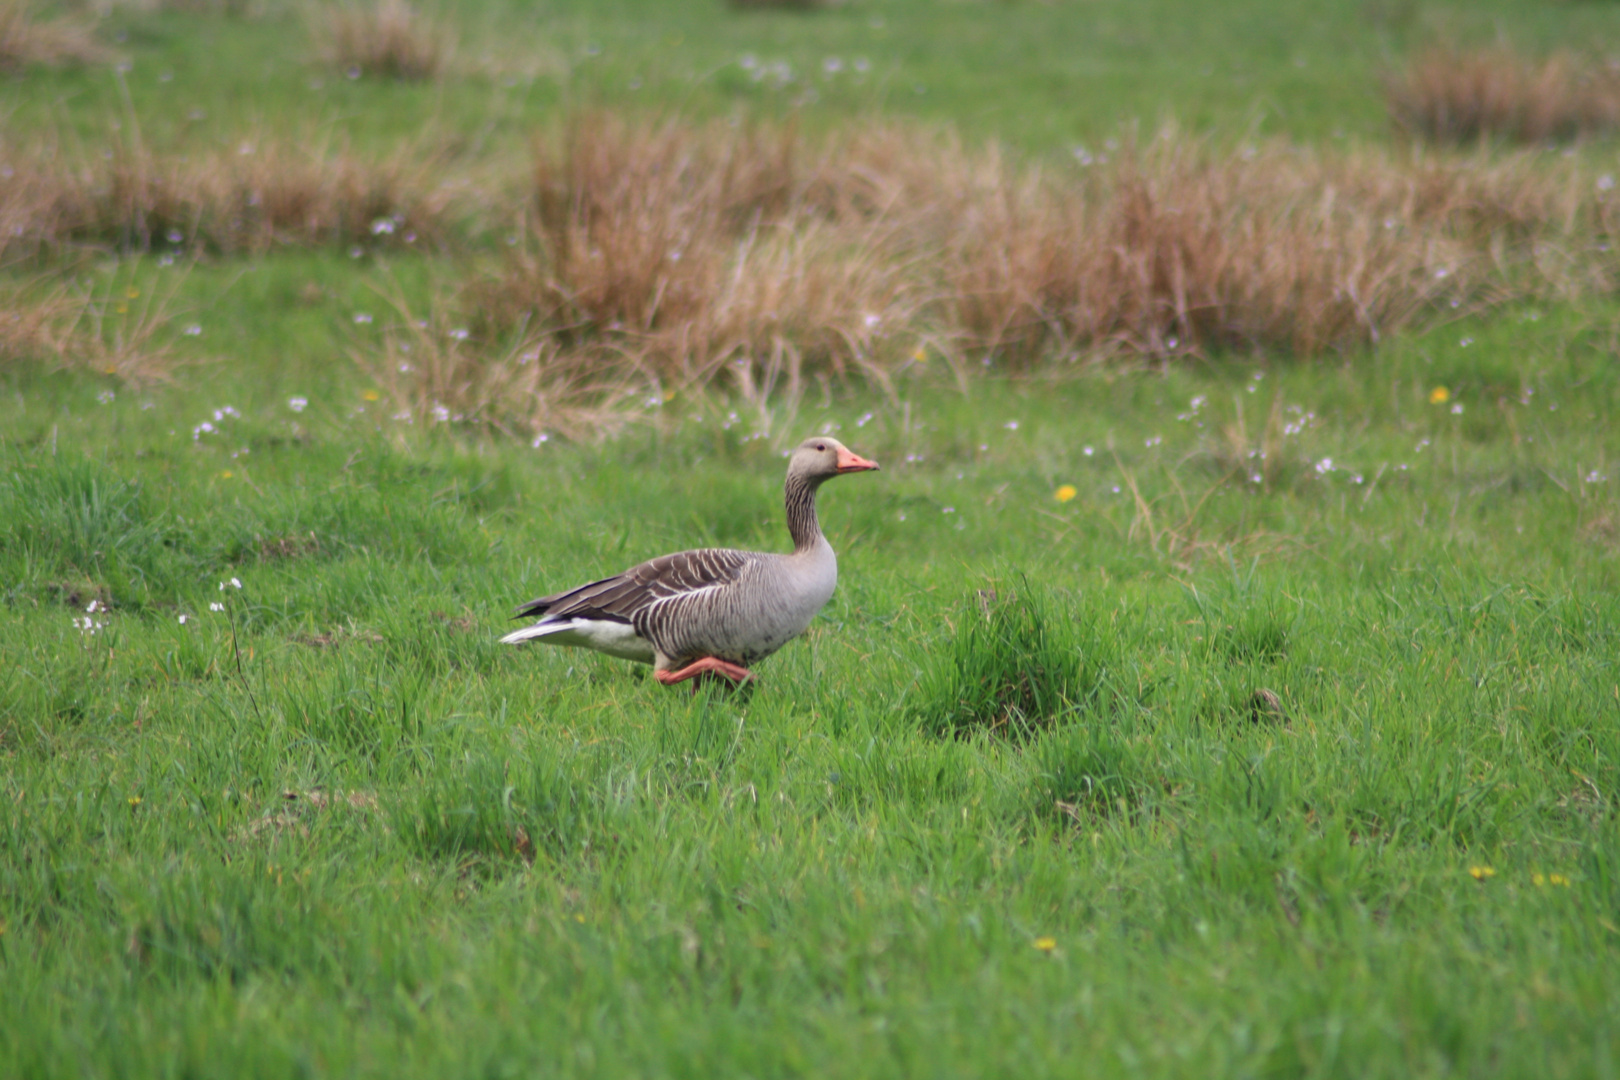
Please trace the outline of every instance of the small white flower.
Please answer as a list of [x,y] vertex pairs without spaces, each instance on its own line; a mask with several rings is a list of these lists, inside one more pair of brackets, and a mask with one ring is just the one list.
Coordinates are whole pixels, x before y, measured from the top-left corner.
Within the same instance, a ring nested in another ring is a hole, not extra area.
[[1088,445],[1083,447],[1082,454],[1088,457],[1095,455],[1094,447]]
[[541,447],[549,441],[550,437],[548,433],[542,432],[535,435],[531,443],[532,447],[537,449]]
[[199,324],[189,324],[184,328],[183,333],[187,336],[199,336],[203,333],[202,328]]
[[1456,403],[1451,406],[1450,412],[1454,415],[1461,415],[1464,411],[1464,407],[1462,403]]
[[942,514],[953,514],[956,512],[954,506],[945,506],[942,510]]
[[225,610],[225,607],[223,603],[215,602],[210,602],[209,609],[213,612],[221,612]]
[[307,407],[309,403],[307,398],[300,396],[295,396],[288,399],[287,405],[294,413],[301,413]]
[[1604,191],[1612,190],[1615,186],[1615,179],[1613,175],[1609,174],[1602,174],[1597,178],[1596,185],[1599,190]]
[[1015,420],[1011,420],[1004,423],[1004,428],[1011,431],[1016,431],[1019,427],[1019,421]]
[[1162,444],[1162,436],[1155,435],[1147,438],[1144,444],[1146,447],[1151,448]]
[[369,324],[373,322],[373,316],[368,313],[362,312],[358,312],[353,315],[353,321],[357,324]]
[[373,222],[371,229],[373,235],[382,235],[391,234],[395,231],[396,225],[395,221],[390,218],[380,218]]
[[444,423],[449,421],[450,416],[449,409],[441,404],[435,404],[431,410],[431,415],[434,421],[438,423]]
[[458,328],[450,330],[449,335],[453,340],[460,341],[465,341],[469,336],[469,330],[462,328]]
[[179,624],[184,625],[188,620],[188,616],[185,614],[180,614],[178,617]]
[[1315,464],[1315,471],[1321,476],[1333,471],[1335,466],[1331,457],[1325,457]]

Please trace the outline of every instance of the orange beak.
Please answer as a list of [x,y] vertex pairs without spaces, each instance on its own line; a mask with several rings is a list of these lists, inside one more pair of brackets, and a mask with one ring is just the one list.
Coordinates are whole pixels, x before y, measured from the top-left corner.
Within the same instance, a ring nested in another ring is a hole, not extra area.
[[843,474],[863,471],[878,470],[879,466],[876,462],[863,458],[844,448],[839,448],[836,468],[837,474]]

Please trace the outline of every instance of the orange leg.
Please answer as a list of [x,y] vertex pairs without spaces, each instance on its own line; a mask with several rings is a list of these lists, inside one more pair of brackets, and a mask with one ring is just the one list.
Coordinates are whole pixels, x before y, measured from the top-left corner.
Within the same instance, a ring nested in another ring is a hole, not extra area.
[[746,668],[715,657],[703,657],[677,670],[671,671],[654,671],[655,678],[661,683],[668,686],[692,679],[707,673],[712,673],[728,680],[734,684],[739,685],[754,680],[754,674]]

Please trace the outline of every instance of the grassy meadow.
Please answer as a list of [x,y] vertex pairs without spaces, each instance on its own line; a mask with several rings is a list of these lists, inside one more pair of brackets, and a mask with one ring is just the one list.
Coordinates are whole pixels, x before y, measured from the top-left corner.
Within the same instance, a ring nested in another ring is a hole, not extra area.
[[[1620,163],[1599,73],[1620,45],[1620,9],[1609,3],[862,0],[789,12],[694,0],[503,0],[387,10],[402,44],[373,55],[368,10],[241,0],[0,7],[0,1051],[0,1077],[956,1076],[1601,1077],[1620,1071]],[[782,454],[809,433],[831,433],[884,468],[827,484],[819,505],[842,580],[808,635],[760,665],[753,688],[664,689],[646,669],[581,651],[497,645],[516,604],[668,551],[705,544],[783,550]],[[1467,146],[1433,146],[1390,109],[1452,120],[1441,49],[1509,49],[1578,71],[1575,113],[1509,99]]]

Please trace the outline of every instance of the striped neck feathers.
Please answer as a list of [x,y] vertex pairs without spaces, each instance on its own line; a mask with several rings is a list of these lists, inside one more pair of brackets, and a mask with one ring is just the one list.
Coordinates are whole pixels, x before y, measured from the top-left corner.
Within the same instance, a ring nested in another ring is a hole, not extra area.
[[786,516],[789,531],[794,543],[795,553],[803,553],[816,548],[822,539],[816,511],[816,496],[820,481],[795,473],[789,473],[785,487]]

